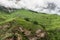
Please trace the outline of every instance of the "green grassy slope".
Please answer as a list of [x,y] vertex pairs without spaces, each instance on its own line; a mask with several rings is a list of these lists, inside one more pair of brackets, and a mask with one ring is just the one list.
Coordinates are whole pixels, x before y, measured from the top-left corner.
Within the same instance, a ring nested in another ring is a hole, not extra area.
[[[60,16],[56,15],[48,14],[36,13],[31,11],[25,10],[21,9],[23,10],[18,10],[14,12],[10,13],[5,13],[7,12],[0,11],[0,25],[4,25],[5,24],[9,22],[13,23],[11,24],[13,25],[9,27],[12,27],[6,30],[4,30],[0,29],[1,30],[0,33],[1,37],[0,35],[0,38],[2,40],[5,38],[6,31],[7,33],[8,32],[12,29],[18,25],[20,25],[27,29],[32,29],[30,30],[34,31],[38,29],[43,29],[47,31],[49,35],[50,39],[51,40],[60,40],[60,31],[59,33],[60,27]],[[2,30],[3,32],[4,33],[1,32]],[[0,26],[0,27],[1,27],[2,26]],[[3,34],[4,34],[4,35],[3,36]],[[7,30],[8,30],[8,31],[7,31]]]
[[29,18],[29,22],[30,22],[34,23],[32,22],[37,21],[40,26],[44,26],[47,30],[54,30],[60,27],[60,21],[59,23],[60,19],[60,16],[56,15],[48,14],[36,13],[26,10],[20,10],[14,13],[19,13],[17,14],[21,16],[19,17],[25,18]]

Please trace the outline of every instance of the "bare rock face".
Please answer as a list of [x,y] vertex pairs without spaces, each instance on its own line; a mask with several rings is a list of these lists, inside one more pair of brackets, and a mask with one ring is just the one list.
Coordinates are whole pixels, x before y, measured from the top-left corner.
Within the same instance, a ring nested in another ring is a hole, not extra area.
[[44,30],[38,29],[36,32],[36,36],[42,38],[44,38],[46,34],[46,32],[42,31]]
[[19,27],[19,30],[22,32],[24,32],[24,29],[21,27]]
[[19,34],[17,34],[17,37],[8,37],[4,40],[22,40],[22,36]]
[[30,40],[37,40],[37,37],[29,37],[31,38],[27,38]]
[[30,36],[31,35],[31,31],[25,29],[24,32],[24,33],[26,36]]
[[12,36],[11,38],[9,37],[4,40],[13,40]]

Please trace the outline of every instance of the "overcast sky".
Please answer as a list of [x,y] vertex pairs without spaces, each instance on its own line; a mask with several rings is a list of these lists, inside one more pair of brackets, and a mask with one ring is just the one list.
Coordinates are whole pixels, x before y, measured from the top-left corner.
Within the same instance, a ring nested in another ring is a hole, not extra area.
[[[43,9],[43,7],[47,7],[47,4],[49,2],[49,3],[53,3],[54,2],[56,6],[56,7],[59,7],[60,8],[60,0],[18,0],[16,1],[16,0],[0,0],[0,4],[1,6],[10,7],[10,8],[17,8],[17,9],[20,9],[21,8],[29,9],[29,10],[38,11],[38,12],[45,12],[45,13],[50,13],[50,14],[59,14],[60,15],[60,13],[57,11],[60,10],[60,9],[55,8],[55,10],[53,10],[51,12],[49,12],[49,9]],[[42,9],[43,9],[43,10]]]

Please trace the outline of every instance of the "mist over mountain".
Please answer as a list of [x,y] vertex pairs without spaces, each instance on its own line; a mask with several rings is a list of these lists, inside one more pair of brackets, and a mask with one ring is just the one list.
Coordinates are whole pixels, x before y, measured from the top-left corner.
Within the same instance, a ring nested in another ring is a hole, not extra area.
[[2,7],[6,9],[6,7],[9,11],[10,8],[13,9],[11,8],[20,9],[22,8],[35,11],[39,12],[43,12],[49,14],[47,13],[52,14],[56,14],[60,15],[60,0],[0,0],[0,10]]

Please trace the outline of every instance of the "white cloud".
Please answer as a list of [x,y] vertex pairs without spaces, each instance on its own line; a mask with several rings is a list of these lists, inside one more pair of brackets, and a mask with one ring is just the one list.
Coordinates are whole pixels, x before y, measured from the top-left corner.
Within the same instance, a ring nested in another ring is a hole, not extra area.
[[[40,10],[43,8],[41,7],[47,7],[47,2],[53,2],[58,6],[56,7],[60,7],[60,0],[19,0],[21,1],[17,0],[19,1],[13,0],[0,0],[0,5],[3,6],[13,8],[17,8],[18,9],[23,8],[35,11],[41,12]],[[56,14],[60,14],[56,11],[59,10],[57,8],[51,12],[53,14],[58,13]],[[49,9],[46,9],[42,11],[43,12],[49,13],[48,10]]]

